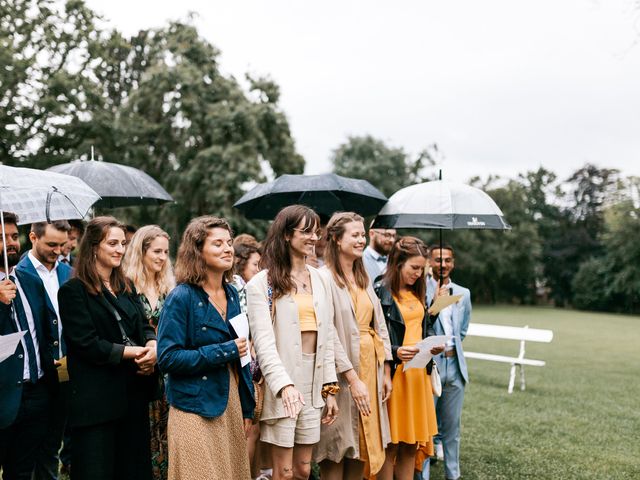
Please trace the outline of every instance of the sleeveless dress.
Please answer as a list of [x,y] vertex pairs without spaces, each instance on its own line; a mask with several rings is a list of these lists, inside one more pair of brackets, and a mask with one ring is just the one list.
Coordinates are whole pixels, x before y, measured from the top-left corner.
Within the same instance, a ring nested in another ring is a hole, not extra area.
[[358,375],[360,379],[367,387],[370,399],[371,412],[369,416],[359,415],[359,442],[360,460],[365,463],[364,478],[377,474],[384,464],[385,456],[385,451],[383,447],[380,420],[380,414],[378,406],[378,389],[377,372],[378,364],[384,363],[385,357],[384,346],[381,339],[371,325],[373,319],[374,309],[366,290],[362,289],[350,290],[360,334],[360,346]]
[[[393,378],[393,390],[388,404],[392,443],[418,444],[419,448],[424,449],[431,455],[433,451],[433,437],[437,432],[437,423],[432,389],[426,369],[415,369],[403,370],[403,364],[399,364]],[[412,346],[422,340],[422,322],[424,315],[424,306],[412,292],[402,292],[399,298],[393,296],[405,323],[405,333],[402,346]]]

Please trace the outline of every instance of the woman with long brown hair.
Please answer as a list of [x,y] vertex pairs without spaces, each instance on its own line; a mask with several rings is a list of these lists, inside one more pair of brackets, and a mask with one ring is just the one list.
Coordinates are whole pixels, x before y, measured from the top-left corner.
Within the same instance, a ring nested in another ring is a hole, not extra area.
[[366,242],[364,218],[352,212],[334,213],[327,226],[328,241],[324,257],[326,265],[321,271],[331,286],[337,341],[335,345],[336,368],[339,375],[341,392],[337,399],[341,417],[332,425],[323,426],[320,441],[314,452],[314,459],[319,462],[323,480],[358,480],[377,474],[382,467],[385,459],[385,448],[390,440],[388,416],[385,402],[391,393],[390,364],[392,359],[390,342],[380,303],[370,283],[362,258]]
[[252,385],[248,365],[241,367],[240,359],[248,352],[247,339],[236,335],[230,321],[241,313],[237,292],[230,284],[233,262],[232,230],[226,220],[211,216],[202,216],[191,221],[184,232],[176,261],[176,279],[178,284],[168,296],[161,314],[158,333],[159,366],[166,375],[166,392],[170,407],[168,423],[169,464],[168,478],[176,480],[208,478],[213,480],[244,479],[250,478],[245,436],[251,424],[254,406]]
[[[312,254],[318,238],[319,219],[317,214],[307,207],[294,205],[280,211],[268,231],[261,260],[262,271],[254,276],[247,286],[247,305],[253,343],[266,385],[260,428],[262,441],[271,444],[274,480],[294,478],[301,479],[310,477],[313,446],[319,441],[321,421],[328,424],[333,422],[337,414],[337,405],[334,396],[337,391],[333,344],[333,313],[330,289],[317,270],[305,264],[306,257]],[[323,418],[322,410],[327,407]]]
[[[388,405],[391,434],[391,444],[387,447],[386,458],[383,468],[378,476],[379,480],[413,480],[416,452],[419,447],[425,447],[429,453],[433,454],[433,437],[437,432],[437,423],[430,379],[431,365],[426,369],[403,369],[402,364],[412,359],[419,351],[415,344],[428,336],[429,318],[425,305],[426,297],[425,269],[427,264],[428,249],[420,239],[408,236],[397,239],[391,252],[384,276],[374,287],[382,305],[391,342],[394,363],[392,367],[393,389]],[[431,349],[433,355],[441,353],[444,349],[444,345]]]
[[[125,254],[123,262],[123,267],[126,277],[133,282],[145,312],[147,321],[157,331],[160,316],[167,294],[176,286],[169,256],[169,235],[157,225],[148,225],[138,229],[132,238]],[[163,391],[157,399],[150,403],[149,414],[151,429],[151,452],[153,479],[158,480],[163,480],[167,479],[168,459],[167,434],[168,405]]]
[[121,262],[125,249],[125,227],[113,217],[96,217],[88,223],[75,264],[75,277],[64,284],[58,294],[61,318],[65,321],[63,332],[67,346],[67,357],[71,391],[69,422],[71,427],[73,478],[81,480],[151,479],[148,404],[157,381],[152,375],[156,361],[156,339],[154,329],[146,320],[135,289],[125,276],[121,267]]

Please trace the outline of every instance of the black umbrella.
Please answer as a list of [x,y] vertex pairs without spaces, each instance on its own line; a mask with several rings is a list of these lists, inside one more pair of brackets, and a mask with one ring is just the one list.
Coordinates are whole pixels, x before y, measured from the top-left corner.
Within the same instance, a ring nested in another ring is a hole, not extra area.
[[174,200],[159,183],[150,176],[141,170],[128,166],[107,162],[91,160],[87,161],[74,161],[69,163],[52,166],[47,170],[74,176],[80,178],[100,195],[102,199],[95,204],[95,206],[108,208],[141,205],[156,205],[167,202],[171,202]]
[[282,208],[294,204],[303,204],[315,210],[321,217],[328,218],[334,213],[340,211],[352,211],[364,216],[372,215],[378,212],[387,201],[386,197],[377,189],[365,180],[342,177],[335,174],[325,174],[321,175],[283,175],[271,182],[257,185],[236,202],[234,206],[243,212],[247,218],[258,219],[273,219]]

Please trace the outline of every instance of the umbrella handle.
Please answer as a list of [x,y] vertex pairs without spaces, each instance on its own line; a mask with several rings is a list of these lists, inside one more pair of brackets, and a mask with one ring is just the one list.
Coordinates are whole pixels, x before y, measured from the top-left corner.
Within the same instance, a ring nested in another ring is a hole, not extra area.
[[56,191],[57,191],[56,187],[52,187],[52,191],[51,189],[47,194],[45,209],[46,220],[49,225],[51,222],[50,218],[50,214],[51,198],[55,190]]
[[6,278],[8,278],[9,274],[8,261],[7,247],[5,227],[4,216],[4,212],[0,207],[0,220],[2,237],[3,245],[3,252],[4,266]]

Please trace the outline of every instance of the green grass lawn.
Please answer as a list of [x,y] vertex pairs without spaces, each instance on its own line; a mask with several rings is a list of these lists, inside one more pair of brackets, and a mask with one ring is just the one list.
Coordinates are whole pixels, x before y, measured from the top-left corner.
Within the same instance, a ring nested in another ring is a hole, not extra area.
[[[527,390],[519,391],[518,377],[513,395],[507,393],[510,366],[506,364],[468,359],[470,382],[467,386],[462,421],[461,467],[464,480],[536,479],[640,479],[640,317],[601,314],[537,307],[475,307],[472,316],[473,322],[551,329],[555,333],[551,344],[527,343],[526,358],[546,360],[546,367],[528,367],[526,371]],[[520,347],[517,341],[468,337],[464,342],[465,350],[516,356]],[[443,467],[441,461],[432,467],[431,480],[444,480]]]
[[[473,359],[468,360],[470,380],[466,390],[462,421],[461,466],[463,479],[640,479],[640,317],[593,313],[537,307],[476,307],[472,315],[472,322],[550,329],[555,333],[551,344],[527,343],[526,358],[546,360],[546,367],[526,367],[526,391],[520,391],[517,377],[515,390],[510,396],[507,392],[510,365]],[[468,337],[464,342],[464,350],[517,356],[519,345],[517,341]],[[431,479],[438,480],[444,479],[442,462],[432,466]]]

